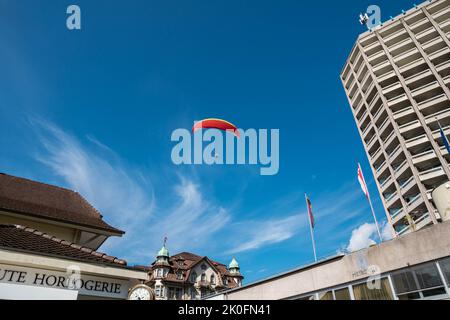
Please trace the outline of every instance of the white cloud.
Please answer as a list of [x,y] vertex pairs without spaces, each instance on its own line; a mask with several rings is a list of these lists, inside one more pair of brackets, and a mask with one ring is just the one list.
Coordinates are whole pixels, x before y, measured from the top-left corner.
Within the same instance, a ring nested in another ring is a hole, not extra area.
[[246,221],[241,223],[241,227],[237,229],[243,229],[239,233],[243,239],[239,239],[240,244],[239,244],[227,252],[230,253],[238,253],[259,248],[264,246],[281,242],[289,239],[297,232],[301,226],[307,224],[302,220],[304,220],[302,215],[293,215],[288,217],[276,220],[256,221]]
[[352,231],[352,233],[347,249],[350,253],[351,252],[357,251],[368,247],[376,243],[372,238],[376,233],[376,228],[374,224],[365,223]]
[[222,228],[230,219],[228,212],[223,208],[205,200],[199,186],[186,178],[180,177],[180,183],[176,185],[167,197],[168,206],[164,208],[157,208],[152,185],[142,172],[127,167],[111,149],[89,135],[88,139],[96,149],[91,150],[72,135],[68,134],[53,124],[39,119],[31,119],[31,123],[36,130],[42,148],[36,158],[51,169],[53,173],[60,177],[69,188],[79,192],[102,213],[107,222],[127,232],[124,238],[110,238],[101,249],[133,261],[150,262],[161,245],[164,235],[169,237],[171,250],[177,250],[194,248],[207,243],[209,237]]
[[[352,231],[352,234],[346,249],[348,252],[352,252],[367,248],[377,243],[374,239],[377,239],[378,235],[376,227],[374,223],[365,223]],[[392,239],[391,228],[388,223],[381,224],[381,234],[384,242],[385,241]]]

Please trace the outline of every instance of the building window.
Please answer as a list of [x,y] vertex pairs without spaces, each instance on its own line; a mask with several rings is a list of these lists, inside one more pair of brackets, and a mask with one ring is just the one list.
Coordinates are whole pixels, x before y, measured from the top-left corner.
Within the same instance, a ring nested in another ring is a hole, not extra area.
[[213,273],[210,278],[210,281],[212,285],[215,285],[216,284],[215,279],[215,277]]
[[450,286],[450,258],[447,258],[439,262],[439,264],[441,268],[443,274],[447,283],[447,286]]
[[178,271],[177,274],[177,279],[179,280],[183,280],[183,272],[182,271]]
[[195,271],[191,274],[190,279],[191,277],[191,282],[195,283],[197,280],[197,276],[198,276],[196,272]]
[[162,296],[161,293],[161,286],[157,285],[155,287],[155,293],[156,297],[160,297]]
[[197,300],[197,292],[195,288],[191,288],[191,299],[195,300],[196,298]]
[[163,269],[159,268],[158,270],[157,268],[157,277],[162,277],[163,275]]
[[401,300],[421,299],[446,294],[445,288],[435,263],[430,263],[415,267],[395,273],[392,276],[394,286],[397,296]]
[[206,275],[204,272],[201,276],[201,282],[206,282]]
[[389,281],[386,277],[380,280],[380,284],[379,288],[370,288],[366,282],[357,285],[353,285],[353,289],[355,300],[393,300],[393,296],[392,292],[390,288]]
[[333,300],[333,296],[332,291],[325,291],[327,292],[323,292],[319,293],[319,300]]
[[335,300],[351,300],[351,298],[350,293],[348,287],[340,289],[334,291],[335,296]]

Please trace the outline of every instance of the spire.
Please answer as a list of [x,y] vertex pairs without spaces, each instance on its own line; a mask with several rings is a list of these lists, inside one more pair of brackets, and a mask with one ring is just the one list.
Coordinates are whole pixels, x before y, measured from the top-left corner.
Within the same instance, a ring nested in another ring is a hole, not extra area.
[[162,257],[167,257],[168,259],[169,255],[169,252],[167,248],[166,249],[167,237],[164,237],[163,247],[160,249],[157,255],[157,258]]
[[233,256],[233,258],[229,265],[229,269],[231,273],[238,273],[239,271],[239,265],[236,259]]

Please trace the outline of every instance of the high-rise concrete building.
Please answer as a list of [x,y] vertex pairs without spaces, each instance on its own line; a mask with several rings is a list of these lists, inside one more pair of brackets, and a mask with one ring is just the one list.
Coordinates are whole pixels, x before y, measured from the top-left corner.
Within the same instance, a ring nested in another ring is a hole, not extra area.
[[360,35],[357,40],[341,73],[341,78],[385,208],[388,220],[393,228],[396,237],[447,219],[446,211],[439,212],[433,200],[434,190],[439,187],[450,188],[446,183],[450,180],[450,156],[444,146],[439,129],[439,122],[448,138],[450,133],[450,0],[434,0],[423,3]]

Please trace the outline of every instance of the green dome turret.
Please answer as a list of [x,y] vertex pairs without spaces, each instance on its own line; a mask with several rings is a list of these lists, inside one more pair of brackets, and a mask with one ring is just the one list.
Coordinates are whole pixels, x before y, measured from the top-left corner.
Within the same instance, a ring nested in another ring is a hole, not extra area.
[[165,244],[159,251],[157,255],[157,257],[169,257],[169,252],[167,248],[166,249]]
[[235,269],[239,269],[239,265],[235,258],[233,257],[232,261],[230,262],[229,267],[230,270]]

